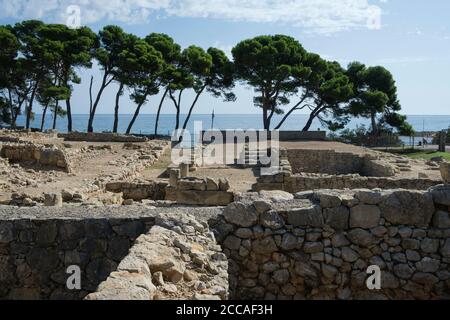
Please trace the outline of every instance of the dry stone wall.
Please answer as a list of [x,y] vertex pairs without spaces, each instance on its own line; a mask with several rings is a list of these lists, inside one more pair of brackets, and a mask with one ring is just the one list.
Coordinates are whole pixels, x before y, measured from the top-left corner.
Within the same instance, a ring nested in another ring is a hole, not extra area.
[[229,181],[225,179],[219,179],[207,178],[203,179],[192,177],[188,177],[180,178],[176,177],[172,182],[174,184],[166,188],[166,200],[175,201],[179,204],[209,206],[225,206],[232,202],[234,198],[234,193],[229,191],[230,187]]
[[[74,219],[56,219],[40,220],[18,219],[9,221],[0,221],[0,299],[81,299],[89,293],[95,291],[99,283],[107,278],[112,271],[116,270],[117,266],[126,255],[134,240],[153,224],[152,220],[138,219],[86,219],[82,220]],[[66,283],[68,276],[66,269],[72,265],[78,265],[81,269],[81,276],[82,290],[78,291],[67,290]]]
[[270,190],[281,190],[292,193],[311,190],[328,189],[356,189],[363,188],[374,189],[378,188],[383,189],[395,189],[426,190],[431,187],[443,183],[441,181],[430,179],[391,178],[377,177],[363,177],[359,175],[334,175],[312,174],[299,174],[291,175],[289,172],[279,173],[280,174],[262,176],[257,179],[257,183],[252,186],[253,191]]
[[[170,261],[185,268],[183,275],[186,282],[197,286],[196,292],[199,298],[209,294],[225,298],[227,293],[226,272],[226,259],[210,234],[206,221],[217,218],[222,210],[214,208],[154,208],[146,206],[122,207],[118,206],[98,207],[38,208],[28,208],[22,209],[0,206],[0,299],[64,299],[79,300],[97,291],[98,286],[110,276],[114,277],[118,273],[110,274],[125,266],[130,267],[128,255],[132,246],[134,255],[139,253],[139,244],[133,248],[135,240],[155,226],[160,226],[142,238],[143,242],[152,239],[145,248],[150,251],[141,252],[154,263],[149,267],[157,274],[155,267],[160,261],[162,266],[167,266],[163,261]],[[65,284],[70,275],[66,273],[67,268],[74,265],[81,267],[81,290],[69,290]],[[161,244],[169,236],[174,246],[159,257],[154,249],[162,250],[168,247]],[[163,287],[172,292],[174,287],[166,276],[169,271],[163,268],[162,275],[169,285]],[[118,292],[117,297],[125,295],[131,296],[132,292]],[[204,279],[203,269],[209,277]],[[161,288],[163,294],[169,294]],[[137,282],[140,277],[133,277]],[[206,265],[200,265],[203,260]],[[185,295],[187,289],[183,286]]]
[[[217,235],[230,262],[229,268],[231,297],[240,299],[450,299],[450,186],[438,186],[426,191],[409,191],[405,190],[377,191],[366,190],[342,191],[325,190],[300,193],[295,196],[281,191],[242,195],[225,209],[222,223],[216,226]],[[374,265],[381,269],[381,290],[369,290],[366,285],[368,267]]]
[[71,169],[69,158],[65,151],[55,146],[48,146],[31,143],[25,143],[21,144],[6,144],[1,147],[0,156],[14,162],[27,162],[31,161],[40,165],[60,168],[70,173]]
[[67,141],[74,141],[97,142],[117,142],[132,143],[136,143],[145,142],[149,140],[148,138],[135,136],[118,134],[112,133],[94,133],[74,132],[69,133],[62,133],[58,134],[58,137],[63,138]]
[[287,152],[288,159],[293,169],[293,174],[302,173],[344,174],[353,174],[357,173],[365,176],[380,177],[391,177],[395,175],[395,168],[390,164],[377,158],[376,156],[369,154],[361,154],[338,152],[331,150],[312,150],[290,149]]
[[220,247],[216,242],[214,236],[210,231],[207,223],[201,223],[191,216],[187,215],[180,220],[154,227],[146,234],[139,237],[127,256],[122,261],[115,272],[111,274],[105,282],[101,283],[96,292],[87,296],[86,300],[159,300],[163,299],[224,300],[228,298],[228,262]]

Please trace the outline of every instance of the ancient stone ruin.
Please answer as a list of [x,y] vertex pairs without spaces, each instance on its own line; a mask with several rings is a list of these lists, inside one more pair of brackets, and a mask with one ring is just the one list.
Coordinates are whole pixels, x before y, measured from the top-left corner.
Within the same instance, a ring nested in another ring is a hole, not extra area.
[[[412,160],[366,149],[348,150],[347,146],[333,145],[336,150],[306,147],[301,143],[281,145],[279,164],[262,165],[257,158],[245,165],[203,166],[195,162],[176,165],[171,162],[169,141],[136,137],[125,138],[105,134],[57,136],[53,133],[1,132],[0,185],[0,299],[145,300],[176,299],[214,300],[237,299],[273,299],[286,300],[309,299],[450,299],[450,195],[449,164]],[[381,288],[375,289],[367,287],[368,269],[375,266],[380,270]],[[80,288],[70,288],[67,284],[73,266],[80,269]],[[248,160],[252,152],[243,153]]]

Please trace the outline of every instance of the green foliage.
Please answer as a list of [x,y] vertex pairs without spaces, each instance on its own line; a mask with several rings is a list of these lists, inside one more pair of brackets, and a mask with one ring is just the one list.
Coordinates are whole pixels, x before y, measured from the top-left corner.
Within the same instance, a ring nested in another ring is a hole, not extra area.
[[232,50],[235,64],[235,70],[237,78],[246,84],[253,87],[258,95],[254,99],[254,105],[263,109],[263,114],[264,128],[269,130],[271,121],[273,114],[282,114],[283,112],[279,105],[285,105],[289,103],[289,97],[296,92],[296,86],[292,75],[302,75],[309,71],[304,69],[302,62],[307,53],[298,41],[291,37],[283,35],[276,35],[272,36],[261,36],[239,42]]
[[354,116],[359,117],[370,118],[372,122],[372,134],[377,135],[381,125],[386,124],[403,131],[409,128],[405,125],[406,118],[397,113],[401,110],[401,106],[398,100],[396,84],[392,75],[388,70],[380,66],[368,67],[358,62],[354,62],[349,65],[347,73],[354,85],[355,96],[350,105],[349,109],[349,113]]
[[328,139],[335,141],[362,146],[369,147],[391,147],[400,146],[403,144],[399,137],[399,135],[394,133],[391,129],[385,127],[381,128],[378,136],[373,136],[371,131],[363,125],[358,127],[355,129],[345,129],[337,133],[333,133],[328,135]]

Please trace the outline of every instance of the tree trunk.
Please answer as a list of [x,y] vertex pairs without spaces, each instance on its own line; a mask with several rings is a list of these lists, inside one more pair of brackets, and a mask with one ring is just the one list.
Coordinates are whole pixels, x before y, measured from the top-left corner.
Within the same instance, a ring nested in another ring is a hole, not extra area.
[[378,127],[376,121],[376,114],[374,113],[372,113],[371,116],[372,133],[374,136],[378,136]]
[[95,101],[92,108],[89,118],[88,127],[88,132],[90,133],[94,131],[93,126],[96,110],[100,101],[102,94],[105,89],[109,84],[111,82],[107,83],[108,72],[105,72],[103,78],[101,86],[98,93]]
[[30,127],[30,125],[32,113],[33,104],[37,88],[38,87],[38,83],[37,82],[33,89],[32,94],[30,98],[30,100],[27,112],[26,121],[26,129],[29,129]]
[[114,122],[113,129],[113,133],[117,133],[118,129],[119,115],[119,110],[120,96],[121,96],[123,92],[124,84],[120,82],[120,86],[118,91],[116,95],[115,105]]
[[326,107],[322,107],[322,104],[319,104],[310,114],[310,116],[307,122],[302,131],[307,132],[305,131],[309,131],[315,118],[322,112],[326,109]]
[[56,129],[56,125],[58,113],[59,101],[56,101],[54,111],[53,125],[52,128],[54,130]]
[[131,132],[133,126],[140,112],[141,107],[145,104],[146,100],[146,96],[143,100],[137,107],[133,117],[127,129],[126,133],[128,136]]
[[302,131],[305,131],[303,132],[309,131],[310,127],[311,127],[314,120],[316,116],[314,113],[311,113],[309,118],[307,122]]
[[263,122],[264,130],[267,130],[267,122],[268,110],[265,108],[263,108]]
[[48,103],[44,106],[43,113],[41,121],[41,133],[44,129],[45,123],[45,119],[48,108],[49,103],[48,105]]
[[168,93],[169,89],[170,88],[166,88],[165,92],[161,100],[158,108],[157,115],[155,123],[155,138],[158,134],[158,128],[160,115],[163,103]]
[[72,120],[71,103],[70,99],[69,97],[66,101],[67,116],[68,122],[68,132],[72,132]]
[[196,104],[197,103],[200,96],[206,87],[205,85],[197,94],[190,108],[187,116],[183,125],[183,131],[186,130],[188,124],[194,108]]

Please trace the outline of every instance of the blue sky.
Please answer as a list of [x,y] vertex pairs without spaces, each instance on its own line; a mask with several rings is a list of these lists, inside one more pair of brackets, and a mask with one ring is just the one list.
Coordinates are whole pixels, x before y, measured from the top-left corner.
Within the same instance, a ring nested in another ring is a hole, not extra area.
[[[283,1],[269,0],[97,0],[24,0],[14,1],[0,0],[0,23],[5,24],[31,18],[51,22],[65,23],[67,19],[67,8],[71,5],[78,5],[81,11],[81,24],[90,26],[96,31],[106,24],[118,24],[128,32],[141,36],[154,32],[167,33],[184,47],[194,43],[203,47],[216,46],[229,53],[233,45],[241,40],[263,34],[286,34],[296,37],[307,50],[318,53],[327,59],[340,61],[345,67],[350,61],[360,61],[368,65],[383,65],[393,73],[398,85],[399,97],[405,114],[426,114],[449,115],[450,111],[450,0],[287,0]],[[213,108],[218,113],[260,113],[252,104],[253,91],[238,85],[235,90],[238,100],[234,103],[225,103],[205,95],[201,99],[195,113],[211,113]],[[95,68],[81,72],[83,83],[76,87],[73,98],[74,113],[88,113],[88,86],[91,73],[95,78],[97,84],[100,80],[100,72]],[[112,113],[116,86],[112,86],[105,91],[98,113]],[[123,99],[121,113],[134,113],[134,105],[125,95]],[[141,113],[154,113],[159,98],[155,96],[145,107]],[[173,107],[168,99],[164,107],[163,113],[173,113]],[[185,109],[193,96],[188,93],[185,97]]]

